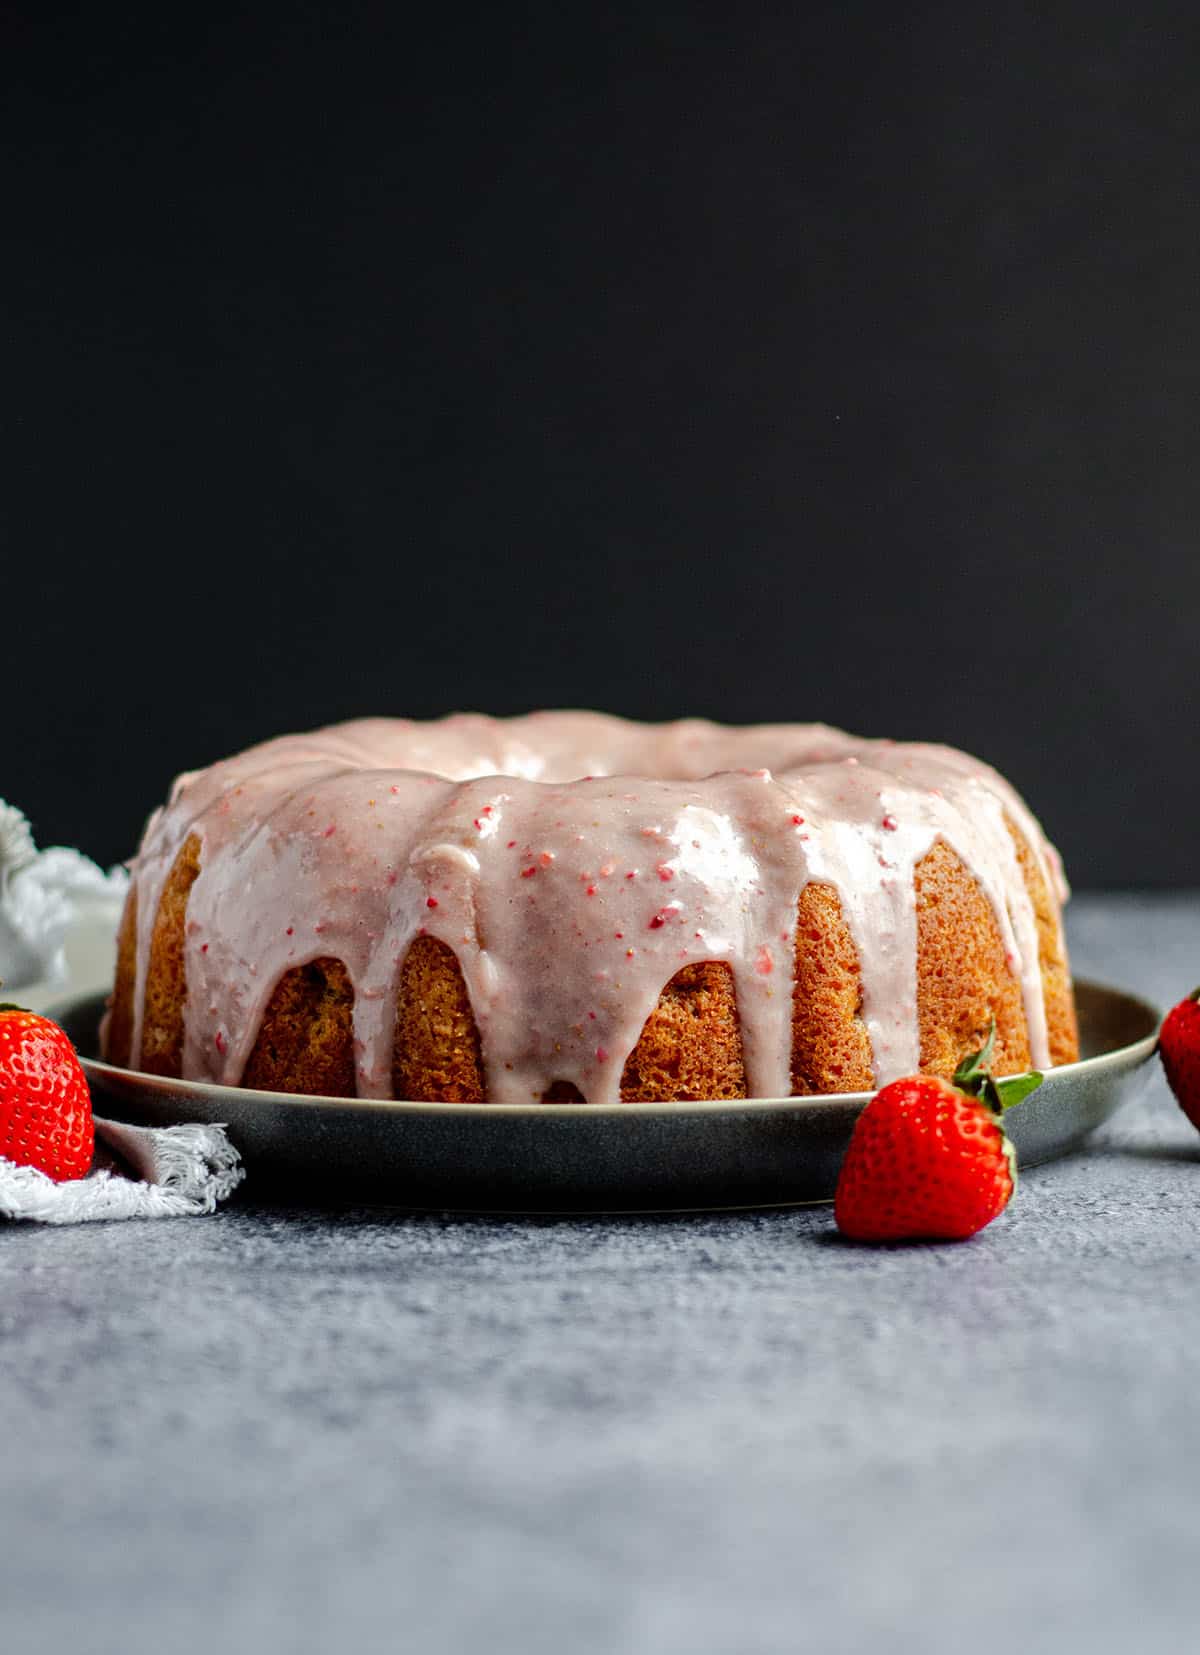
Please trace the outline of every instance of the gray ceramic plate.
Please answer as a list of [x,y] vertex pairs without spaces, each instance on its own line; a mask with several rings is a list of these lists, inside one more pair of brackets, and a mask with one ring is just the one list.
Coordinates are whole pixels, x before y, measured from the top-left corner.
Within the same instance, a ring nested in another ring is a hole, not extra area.
[[[854,1120],[870,1094],[710,1103],[510,1106],[363,1101],[280,1094],[158,1078],[116,1068],[94,1058],[103,997],[92,994],[61,1003],[51,1013],[67,1028],[81,1053],[98,1109],[129,1121],[160,1126],[185,1121],[225,1122],[247,1165],[252,1189],[303,1198],[380,1201],[412,1209],[507,1212],[663,1211],[797,1204],[830,1199]],[[1140,997],[1082,981],[1076,985],[1084,1060],[1055,1070],[1006,1122],[1024,1165],[1072,1151],[1143,1085],[1157,1038],[1159,1012]]]

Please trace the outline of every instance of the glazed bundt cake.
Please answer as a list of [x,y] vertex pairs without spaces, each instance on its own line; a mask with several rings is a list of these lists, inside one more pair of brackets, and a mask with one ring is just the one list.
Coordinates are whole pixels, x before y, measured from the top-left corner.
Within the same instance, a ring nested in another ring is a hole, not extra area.
[[549,712],[504,721],[464,715],[429,723],[371,719],[271,741],[179,780],[145,830],[119,935],[115,986],[103,1036],[108,1061],[156,1074],[298,1093],[437,1101],[606,1103],[805,1095],[866,1090],[918,1069],[947,1076],[996,1021],[998,1073],[1062,1063],[1078,1056],[1073,996],[1059,915],[1066,890],[1057,856],[1015,791],[988,766],[948,747],[861,740],[819,724],[728,728],[696,720],[646,727],[595,714]]

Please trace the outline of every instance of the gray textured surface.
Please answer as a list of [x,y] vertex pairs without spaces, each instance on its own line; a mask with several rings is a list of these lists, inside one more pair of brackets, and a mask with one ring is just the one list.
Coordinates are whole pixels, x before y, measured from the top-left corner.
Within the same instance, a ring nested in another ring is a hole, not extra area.
[[[1195,1646],[1193,1585],[1200,1534],[1200,1142],[1157,1082],[1147,1104],[1117,1119],[1086,1156],[1029,1173],[1010,1212],[971,1244],[864,1251],[838,1243],[828,1211],[653,1221],[524,1223],[234,1210],[212,1219],[52,1230],[0,1229],[0,1603],[6,1651],[196,1651],[220,1648],[691,1652],[824,1651],[1179,1650]],[[1077,969],[1168,1001],[1200,979],[1200,896],[1077,899],[1071,925]]]

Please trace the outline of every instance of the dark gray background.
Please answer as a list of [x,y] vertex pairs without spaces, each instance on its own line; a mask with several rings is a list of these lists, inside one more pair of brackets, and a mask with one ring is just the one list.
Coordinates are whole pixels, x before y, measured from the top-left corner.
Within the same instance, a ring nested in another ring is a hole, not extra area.
[[1052,8],[862,5],[495,9],[487,20],[446,7],[414,23],[403,7],[258,10],[227,26],[207,12],[91,7],[66,23],[3,6],[3,486],[4,702],[11,715],[0,757],[0,791],[28,809],[41,839],[75,841],[106,861],[127,853],[172,773],[279,730],[357,713],[590,704],[645,717],[819,718],[868,732],[945,739],[983,752],[1025,789],[1080,884],[1191,883],[1200,782],[1192,757],[1200,504],[1200,164],[1195,11],[1099,2]]

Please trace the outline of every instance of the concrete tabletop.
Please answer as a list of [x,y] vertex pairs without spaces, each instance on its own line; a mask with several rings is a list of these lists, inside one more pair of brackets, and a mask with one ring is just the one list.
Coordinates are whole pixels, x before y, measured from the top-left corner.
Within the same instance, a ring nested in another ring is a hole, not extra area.
[[[970,1244],[863,1250],[838,1243],[828,1209],[689,1218],[527,1222],[290,1211],[242,1204],[211,1218],[56,1229],[0,1228],[0,1643],[14,1655],[45,1651],[342,1650],[624,1652],[860,1651],[1185,1650],[1197,1646],[1195,1587],[1200,1520],[1200,1142],[1156,1077],[1149,1099],[1118,1117],[1082,1156],[1029,1172],[1010,1211]],[[1200,895],[1077,897],[1069,919],[1076,969],[1169,1003],[1200,980]]]

